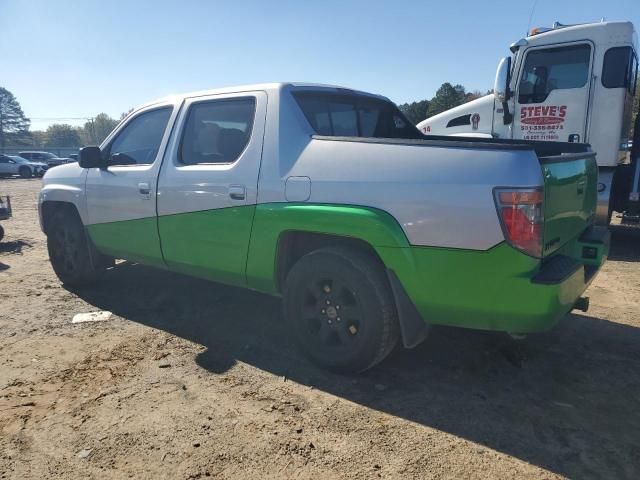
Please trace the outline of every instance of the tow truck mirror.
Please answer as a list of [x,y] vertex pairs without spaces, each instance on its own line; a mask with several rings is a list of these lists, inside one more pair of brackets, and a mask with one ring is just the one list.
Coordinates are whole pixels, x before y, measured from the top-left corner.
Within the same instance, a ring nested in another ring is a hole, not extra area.
[[502,103],[503,103],[509,100],[509,85],[511,65],[511,57],[505,57],[499,63],[496,74],[494,84],[494,96]]
[[99,147],[95,146],[88,146],[80,149],[79,154],[78,161],[80,168],[103,168],[106,164],[103,160],[101,151]]

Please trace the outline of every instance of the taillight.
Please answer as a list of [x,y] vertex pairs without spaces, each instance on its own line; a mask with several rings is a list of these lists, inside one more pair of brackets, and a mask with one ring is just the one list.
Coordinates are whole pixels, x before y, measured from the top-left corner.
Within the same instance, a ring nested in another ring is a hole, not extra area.
[[506,241],[515,248],[529,255],[540,258],[542,254],[543,226],[544,221],[543,210],[543,190],[537,189],[499,188],[494,191],[495,200]]

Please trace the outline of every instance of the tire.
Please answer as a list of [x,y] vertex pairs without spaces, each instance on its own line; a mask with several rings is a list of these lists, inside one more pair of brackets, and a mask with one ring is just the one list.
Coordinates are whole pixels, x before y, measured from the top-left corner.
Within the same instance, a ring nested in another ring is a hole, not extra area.
[[4,229],[0,224],[0,240],[1,242],[4,237],[5,233]]
[[55,212],[50,220],[47,235],[47,245],[50,261],[55,273],[62,283],[71,287],[82,287],[90,285],[98,281],[106,269],[107,263],[102,255],[98,253],[88,239],[83,225],[76,211],[66,209]]
[[361,372],[370,368],[384,359],[394,349],[399,337],[397,314],[389,283],[382,265],[372,256],[354,248],[330,247],[314,251],[301,258],[293,267],[287,277],[284,295],[285,314],[289,325],[301,350],[315,363],[330,370],[345,373]]
[[23,166],[24,167],[20,167],[19,172],[20,177],[23,178],[31,178],[33,174],[32,173],[31,169],[29,167]]

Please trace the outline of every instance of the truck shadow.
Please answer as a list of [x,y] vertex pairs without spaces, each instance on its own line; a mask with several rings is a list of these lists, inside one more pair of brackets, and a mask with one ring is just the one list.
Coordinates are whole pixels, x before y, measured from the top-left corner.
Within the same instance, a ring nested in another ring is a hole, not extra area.
[[17,241],[0,242],[0,253],[18,254],[22,254],[23,248],[31,248],[32,246],[31,244],[25,241],[21,240],[15,240]]
[[640,226],[631,226],[619,225],[610,225],[610,229],[612,238],[611,243],[609,259],[614,260],[630,262],[640,262]]
[[517,343],[500,334],[447,328],[434,328],[428,340],[413,351],[400,350],[373,370],[352,378],[327,373],[306,362],[288,339],[279,299],[253,292],[124,263],[109,271],[99,289],[75,292],[89,303],[127,319],[182,337],[208,348],[195,359],[199,365],[213,374],[224,373],[238,361],[377,410],[478,443],[559,474],[573,478],[595,477],[640,478],[640,411],[636,408],[640,397],[640,329],[583,315],[570,315],[554,330]]

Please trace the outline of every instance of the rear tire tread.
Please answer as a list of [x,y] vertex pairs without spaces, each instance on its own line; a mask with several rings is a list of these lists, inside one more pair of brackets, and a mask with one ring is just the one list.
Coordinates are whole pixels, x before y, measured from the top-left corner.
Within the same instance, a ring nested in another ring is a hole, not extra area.
[[[399,337],[399,326],[395,304],[389,283],[383,267],[378,260],[371,255],[354,248],[346,247],[326,247],[311,252],[303,257],[293,267],[288,275],[284,294],[286,304],[288,304],[287,300],[295,276],[299,275],[296,268],[303,259],[310,259],[318,255],[330,255],[336,257],[339,261],[344,262],[352,269],[364,275],[367,283],[373,287],[373,292],[381,307],[383,328],[381,337],[377,346],[375,354],[369,359],[363,359],[359,362],[363,365],[349,365],[337,367],[331,369],[346,372],[361,372],[371,368],[388,356],[397,344]],[[287,316],[291,316],[287,305]],[[297,321],[291,317],[289,321]]]

